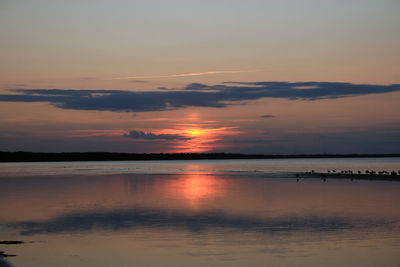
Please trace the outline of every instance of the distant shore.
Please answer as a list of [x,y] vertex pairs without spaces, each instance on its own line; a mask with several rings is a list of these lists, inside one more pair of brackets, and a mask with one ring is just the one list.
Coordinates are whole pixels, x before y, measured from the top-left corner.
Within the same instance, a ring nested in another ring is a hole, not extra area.
[[17,152],[0,152],[0,162],[50,162],[73,161],[135,161],[158,160],[209,160],[238,159],[289,159],[312,158],[373,158],[377,157],[381,158],[394,157],[400,157],[400,153],[392,154],[304,154],[282,155],[250,154],[224,153],[123,153],[101,152],[73,152],[51,153],[23,152],[19,151]]

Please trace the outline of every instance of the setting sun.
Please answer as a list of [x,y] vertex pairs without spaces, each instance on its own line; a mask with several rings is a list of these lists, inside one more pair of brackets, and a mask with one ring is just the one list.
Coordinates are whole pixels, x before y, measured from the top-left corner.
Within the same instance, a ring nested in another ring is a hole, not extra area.
[[195,129],[189,129],[186,131],[186,135],[187,134],[190,136],[195,137],[200,136],[205,134],[205,130]]
[[234,127],[206,127],[199,124],[183,124],[175,131],[181,134],[188,138],[188,140],[184,140],[178,144],[175,148],[180,152],[189,153],[199,153],[203,152],[210,151],[220,148],[222,146],[217,142],[225,136],[230,135],[234,135],[239,133],[239,131],[235,130]]

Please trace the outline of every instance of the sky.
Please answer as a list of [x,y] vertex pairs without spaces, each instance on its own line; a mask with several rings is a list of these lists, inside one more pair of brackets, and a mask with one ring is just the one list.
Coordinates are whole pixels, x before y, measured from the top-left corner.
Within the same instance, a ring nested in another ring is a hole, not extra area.
[[322,153],[400,153],[400,2],[396,0],[298,1],[219,0],[187,1],[180,0],[112,1],[90,0],[81,1],[41,0],[0,0],[0,151],[68,152],[73,151],[99,151],[145,153],[156,152],[224,152],[278,154]]

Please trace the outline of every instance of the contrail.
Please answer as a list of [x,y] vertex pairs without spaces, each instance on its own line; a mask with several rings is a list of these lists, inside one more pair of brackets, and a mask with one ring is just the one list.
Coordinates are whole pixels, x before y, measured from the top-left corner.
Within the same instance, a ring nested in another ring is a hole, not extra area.
[[141,76],[136,76],[120,77],[112,78],[112,80],[120,80],[139,79],[147,79],[166,78],[186,77],[196,76],[213,75],[218,74],[237,73],[252,72],[254,71],[236,70],[228,70],[226,71],[215,71],[203,72],[189,73],[177,74],[161,75]]

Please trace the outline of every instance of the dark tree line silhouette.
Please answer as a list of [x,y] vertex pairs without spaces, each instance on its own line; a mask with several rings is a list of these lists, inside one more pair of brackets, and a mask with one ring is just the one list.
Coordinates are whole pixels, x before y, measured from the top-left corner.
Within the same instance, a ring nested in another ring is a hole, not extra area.
[[0,162],[46,162],[69,161],[129,161],[162,160],[199,160],[222,159],[265,159],[316,158],[348,158],[387,157],[400,157],[400,154],[305,154],[283,155],[248,154],[228,153],[124,153],[102,152],[73,152],[51,153],[25,152],[20,151],[16,152],[0,152]]

